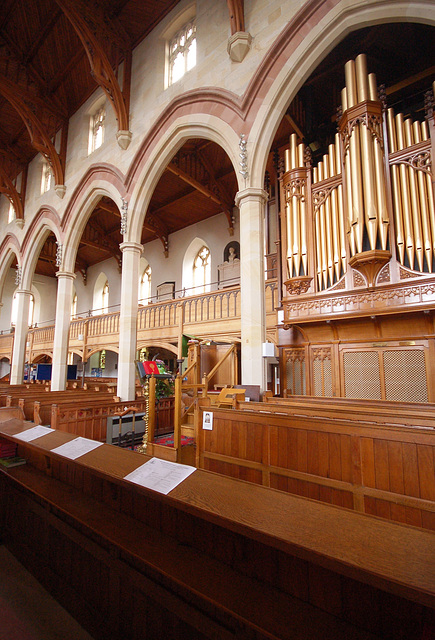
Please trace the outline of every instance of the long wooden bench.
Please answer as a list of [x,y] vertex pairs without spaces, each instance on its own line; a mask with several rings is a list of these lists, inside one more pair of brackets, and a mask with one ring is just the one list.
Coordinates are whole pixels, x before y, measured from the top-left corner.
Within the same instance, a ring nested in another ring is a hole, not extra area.
[[237,407],[249,410],[279,412],[301,415],[322,417],[326,419],[339,417],[356,421],[372,422],[380,424],[397,424],[413,426],[424,426],[435,428],[435,403],[411,403],[388,401],[308,396],[292,396],[287,398],[266,397],[264,403],[240,403]]
[[[435,530],[435,433],[431,428],[374,423],[341,418],[291,415],[282,411],[253,412],[251,403],[246,403],[251,410],[213,409],[213,431],[200,429],[197,441],[197,466],[201,468],[302,496],[425,528]],[[205,401],[200,401],[206,410],[211,410]],[[200,416],[198,424],[203,424]]]
[[370,517],[207,472],[198,469],[167,496],[126,482],[123,478],[149,458],[105,444],[73,462],[51,451],[74,436],[56,431],[27,444],[14,438],[24,427],[14,420],[0,425],[0,434],[18,442],[18,454],[28,459],[28,464],[0,473],[0,522],[4,543],[98,640],[109,637],[113,640],[150,638],[235,640],[242,637],[258,640],[339,640],[422,639],[434,632],[435,589],[434,538],[432,533]]

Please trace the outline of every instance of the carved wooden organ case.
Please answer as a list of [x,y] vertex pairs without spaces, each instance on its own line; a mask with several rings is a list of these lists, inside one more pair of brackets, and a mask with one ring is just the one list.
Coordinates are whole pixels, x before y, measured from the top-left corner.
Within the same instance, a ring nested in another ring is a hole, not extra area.
[[317,166],[312,166],[309,151],[293,134],[285,154],[285,171],[281,180],[281,254],[284,294],[283,301],[284,321],[279,333],[283,393],[417,401],[435,401],[434,313],[435,299],[435,221],[433,156],[435,152],[434,97],[435,82],[425,97],[426,119],[414,122],[389,108],[379,96],[375,76],[367,72],[365,55],[361,55],[345,64],[345,86],[341,95],[342,108],[335,140]]

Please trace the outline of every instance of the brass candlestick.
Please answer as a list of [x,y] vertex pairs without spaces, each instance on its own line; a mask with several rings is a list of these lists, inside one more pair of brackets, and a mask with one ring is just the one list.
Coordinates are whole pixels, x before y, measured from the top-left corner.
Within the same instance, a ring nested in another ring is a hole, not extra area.
[[144,382],[143,391],[143,395],[145,399],[145,414],[143,419],[144,421],[144,433],[142,443],[137,450],[140,453],[145,454],[147,453],[148,435],[149,408],[149,378],[147,377]]

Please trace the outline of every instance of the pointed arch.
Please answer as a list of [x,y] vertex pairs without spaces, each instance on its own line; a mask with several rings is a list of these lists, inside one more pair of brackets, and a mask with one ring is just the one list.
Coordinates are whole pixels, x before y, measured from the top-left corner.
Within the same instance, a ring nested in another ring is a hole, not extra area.
[[[423,23],[435,26],[435,4],[430,0],[423,0],[413,3],[404,3],[400,0],[385,2],[374,0],[352,5],[341,0],[333,0],[327,3],[316,0],[310,0],[295,16],[285,28],[266,55],[269,61],[264,63],[245,94],[255,96],[254,88],[263,85],[263,90],[268,87],[262,102],[269,107],[258,112],[250,130],[250,138],[256,142],[248,146],[250,161],[250,181],[253,186],[262,185],[269,150],[275,133],[290,102],[319,63],[342,39],[352,31],[376,24],[401,21]],[[301,30],[307,29],[303,39],[300,38]]]
[[21,254],[19,241],[14,234],[7,234],[0,246],[0,301],[3,294],[3,289],[6,277],[15,258],[20,268],[21,264]]
[[127,179],[127,187],[134,187],[130,197],[129,208],[129,216],[128,241],[140,242],[141,230],[151,197],[163,172],[176,153],[186,141],[192,138],[203,138],[214,142],[224,149],[230,159],[238,180],[240,188],[242,178],[238,172],[239,152],[239,138],[233,129],[219,118],[204,114],[198,114],[193,124],[191,115],[181,117],[166,131],[161,133],[159,140],[149,141],[150,147],[146,149],[142,149],[132,170]]
[[99,200],[104,196],[110,197],[121,210],[122,204],[122,199],[127,196],[125,189],[123,176],[121,172],[110,164],[92,165],[75,190],[67,208],[61,224],[61,228],[64,235],[64,245],[65,249],[62,259],[62,270],[74,272],[76,257],[80,240],[90,216]]

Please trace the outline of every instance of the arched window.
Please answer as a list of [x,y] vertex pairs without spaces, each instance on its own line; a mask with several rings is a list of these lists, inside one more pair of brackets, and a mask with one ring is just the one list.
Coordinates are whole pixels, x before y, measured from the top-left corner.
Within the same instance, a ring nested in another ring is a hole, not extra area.
[[140,281],[139,290],[139,303],[143,305],[147,305],[151,296],[151,268],[149,264],[145,269],[143,273]]
[[104,104],[91,116],[90,121],[90,126],[89,145],[88,154],[90,154],[99,148],[103,144],[104,138],[104,131],[106,112]]
[[[18,297],[16,292],[13,297],[11,315],[11,326],[15,326],[17,321],[18,307]],[[33,322],[34,308],[34,298],[33,294],[30,294],[29,306],[28,323],[28,327],[32,326]]]
[[172,39],[169,44],[169,85],[173,84],[181,78],[185,73],[193,68],[196,64],[196,29],[195,22],[193,21],[185,25]]
[[109,284],[107,280],[102,291],[102,304],[101,313],[108,313],[109,303]]
[[211,268],[210,267],[210,251],[207,246],[204,245],[199,251],[196,256],[193,263],[193,280],[194,294],[201,293],[205,293],[209,289]]
[[51,187],[53,176],[52,170],[48,162],[44,162],[42,166],[42,170],[41,191],[41,195],[49,191]]

